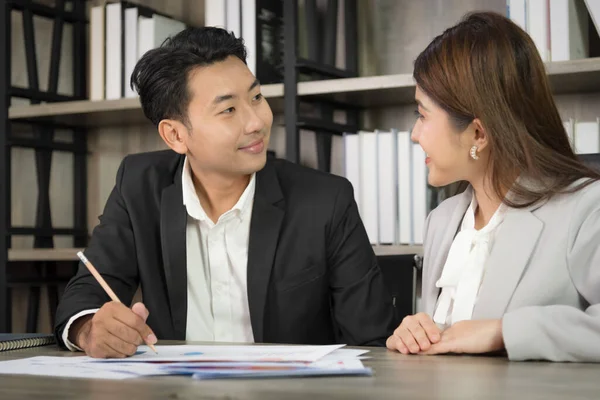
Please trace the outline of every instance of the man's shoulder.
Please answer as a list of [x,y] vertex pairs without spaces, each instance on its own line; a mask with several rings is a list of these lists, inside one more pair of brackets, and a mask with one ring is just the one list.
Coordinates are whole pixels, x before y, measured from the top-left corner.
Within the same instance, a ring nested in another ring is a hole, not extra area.
[[279,179],[280,184],[284,189],[293,190],[300,190],[309,192],[338,191],[345,188],[351,187],[350,182],[344,177],[305,166],[282,159],[272,159],[271,162]]
[[146,169],[150,168],[155,169],[165,169],[169,170],[177,167],[184,157],[181,155],[171,150],[160,150],[158,151],[144,152],[127,155],[123,160],[127,167],[138,169]]
[[147,181],[158,182],[158,181],[167,183],[172,182],[185,157],[171,150],[163,150],[161,151],[155,151],[132,154],[125,157],[121,163],[120,174],[121,183],[138,185]]

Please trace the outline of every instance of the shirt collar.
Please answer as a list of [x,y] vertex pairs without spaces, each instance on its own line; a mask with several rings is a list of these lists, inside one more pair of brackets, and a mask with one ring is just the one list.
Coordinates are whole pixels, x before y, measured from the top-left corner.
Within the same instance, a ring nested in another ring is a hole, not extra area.
[[[209,219],[199,201],[192,178],[190,165],[187,156],[184,161],[182,176],[183,203],[186,208],[188,215],[197,220],[202,221],[208,221]],[[228,211],[221,216],[221,218],[232,213],[234,213],[240,220],[243,219],[253,202],[256,184],[256,173],[253,173],[248,185],[234,206]]]

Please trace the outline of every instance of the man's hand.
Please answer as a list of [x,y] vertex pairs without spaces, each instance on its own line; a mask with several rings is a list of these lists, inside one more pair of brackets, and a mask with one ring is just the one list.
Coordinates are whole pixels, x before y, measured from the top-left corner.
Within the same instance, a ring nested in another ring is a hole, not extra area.
[[150,313],[142,303],[135,303],[131,309],[120,303],[114,302],[107,302],[93,316],[89,315],[76,320],[71,327],[69,333],[69,340],[85,351],[87,355],[96,358],[122,358],[133,355],[136,351],[138,346],[144,343],[143,337],[147,343],[153,344],[157,343],[157,338],[145,322]]
[[399,351],[403,354],[407,354],[411,353],[415,354],[429,349],[434,344],[440,341],[441,334],[440,330],[429,315],[424,313],[419,313],[415,315],[405,317],[400,325],[386,341],[387,349]]
[[422,353],[428,355],[450,353],[464,353],[475,354],[493,352],[504,349],[504,344],[502,334],[502,320],[498,319],[496,320],[470,320],[457,322],[441,333],[441,340]]

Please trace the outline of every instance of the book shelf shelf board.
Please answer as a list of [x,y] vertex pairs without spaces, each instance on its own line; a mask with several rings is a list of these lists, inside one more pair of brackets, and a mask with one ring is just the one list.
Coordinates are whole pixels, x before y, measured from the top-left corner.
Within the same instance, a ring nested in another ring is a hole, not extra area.
[[582,71],[574,73],[558,73],[549,75],[551,87],[554,94],[566,94],[583,93],[596,92],[600,91],[600,71]]
[[[415,85],[411,74],[395,74],[397,75],[374,76],[303,82],[298,83],[298,95],[308,100],[323,99],[368,108],[408,105],[414,102]],[[137,98],[93,102],[83,101],[10,107],[9,118],[14,121],[27,120],[49,121],[87,127],[93,127],[147,123]],[[546,68],[554,94],[584,93],[600,91],[600,58],[587,59],[547,63]],[[283,113],[283,84],[262,85],[263,93],[274,113]]]
[[[25,121],[47,122],[82,127],[99,127],[149,124],[150,122],[145,116],[141,108],[139,97],[113,100],[93,101],[81,101],[50,103],[35,105],[14,106],[9,109],[9,119],[16,122]],[[279,113],[283,111],[283,84],[263,86],[263,94],[267,99],[274,113]]]
[[394,74],[396,75],[373,76],[306,82],[301,82],[298,87],[298,94],[308,99],[324,98],[338,102],[366,108],[410,104],[414,102],[415,85],[411,74]]
[[9,109],[9,119],[16,122],[21,121],[32,120],[40,122],[49,122],[77,126],[102,126],[136,124],[142,123],[147,120],[143,114],[138,98],[126,98],[125,99],[98,101],[77,101],[69,102],[49,103],[27,106],[14,106]]
[[[55,249],[9,249],[8,254],[8,261],[78,261],[77,252],[84,250],[79,248],[59,248]],[[421,245],[381,245],[379,246],[373,246],[375,252],[377,256],[386,255],[417,254],[422,255],[423,249]]]
[[58,248],[54,249],[8,249],[8,261],[78,261],[77,252],[84,250],[79,248]]
[[373,247],[374,251],[377,256],[392,255],[399,255],[414,254],[423,255],[423,245],[377,245]]

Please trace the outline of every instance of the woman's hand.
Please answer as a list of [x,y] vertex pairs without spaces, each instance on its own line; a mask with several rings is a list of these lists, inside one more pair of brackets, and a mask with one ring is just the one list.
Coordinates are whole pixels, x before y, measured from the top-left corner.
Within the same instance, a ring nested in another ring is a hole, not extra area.
[[431,354],[460,353],[475,354],[486,353],[498,351],[504,349],[504,345],[502,333],[502,321],[499,319],[495,320],[467,320],[458,322],[442,332],[440,341],[422,353],[425,354]]
[[405,317],[400,325],[386,341],[386,345],[388,349],[398,351],[403,354],[416,354],[430,349],[432,345],[440,341],[442,332],[437,326],[429,315],[424,313],[419,313],[415,315]]

